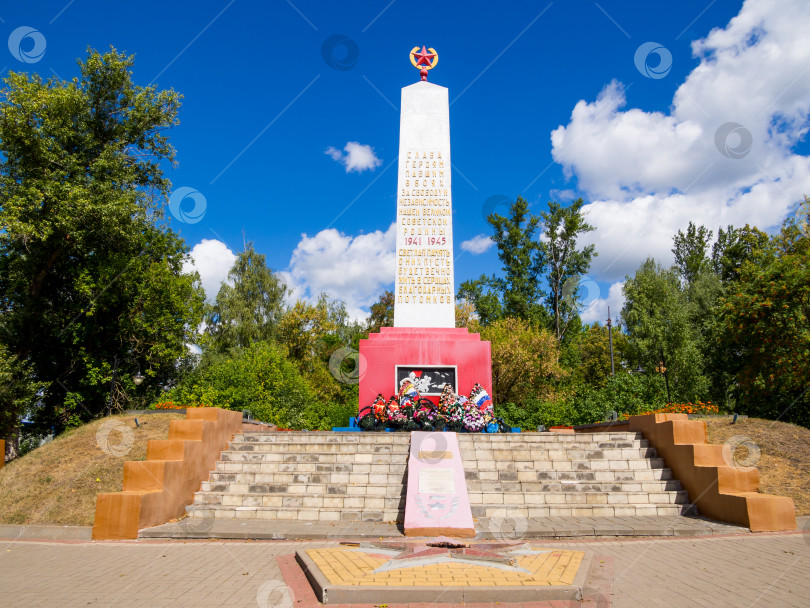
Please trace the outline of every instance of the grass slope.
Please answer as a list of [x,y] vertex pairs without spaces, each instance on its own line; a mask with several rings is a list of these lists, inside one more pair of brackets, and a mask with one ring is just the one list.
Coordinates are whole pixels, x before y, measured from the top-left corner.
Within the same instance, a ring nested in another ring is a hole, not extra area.
[[[760,449],[759,461],[755,464],[760,473],[760,492],[793,498],[798,516],[810,515],[810,429],[786,423],[754,418],[749,418],[732,425],[729,419],[719,420],[707,420],[707,429],[708,441],[713,444],[722,444],[736,436],[744,437],[753,441]],[[754,462],[756,455],[752,454],[749,461],[747,448],[744,444],[735,450],[735,458],[744,463]]]
[[[124,460],[145,460],[147,440],[168,438],[169,420],[185,418],[181,413],[139,415],[140,428],[135,427],[134,416],[123,415],[97,420],[67,432],[0,469],[0,524],[39,524],[92,525],[94,521],[96,494],[100,492],[116,492],[122,489]],[[132,432],[113,430],[108,433],[103,432],[113,424],[126,425]],[[131,449],[126,451],[125,434],[132,438]],[[96,436],[100,430],[102,443],[109,451],[103,451]],[[102,427],[106,420],[108,427]]]

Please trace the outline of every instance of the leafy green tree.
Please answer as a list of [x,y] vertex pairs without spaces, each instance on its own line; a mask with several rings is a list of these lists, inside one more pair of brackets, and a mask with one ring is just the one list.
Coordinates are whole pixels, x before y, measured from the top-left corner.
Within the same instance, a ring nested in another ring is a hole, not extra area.
[[571,321],[578,317],[577,304],[580,290],[579,286],[580,278],[588,272],[592,260],[597,254],[594,245],[589,245],[581,249],[577,249],[577,239],[583,234],[595,229],[585,221],[582,211],[584,200],[580,198],[565,207],[554,201],[548,203],[548,212],[541,212],[543,237],[540,247],[542,253],[541,257],[546,269],[547,290],[545,300],[550,308],[553,319],[555,334],[558,340],[562,341]]
[[754,251],[753,256],[739,268],[740,277],[726,297],[721,300],[722,321],[725,330],[720,344],[732,356],[736,366],[735,370],[738,411],[768,418],[795,422],[810,427],[810,289],[810,238],[794,218],[784,224],[779,234],[772,238],[768,246]]
[[663,361],[672,388],[671,395],[673,399],[696,400],[706,392],[707,383],[703,373],[703,361],[697,335],[691,321],[690,307],[675,270],[665,269],[649,257],[632,277],[627,277],[624,287],[625,303],[621,316],[626,327],[634,362],[651,374],[659,363]]
[[312,363],[321,354],[324,338],[337,329],[330,317],[328,300],[323,294],[316,304],[312,305],[300,299],[287,311],[281,319],[278,330],[278,341],[286,347],[291,358],[302,363],[306,366]]
[[568,424],[590,424],[606,420],[611,412],[621,415],[625,413],[633,415],[656,409],[666,402],[667,397],[664,379],[659,374],[619,373],[606,379],[604,385],[597,387],[585,384],[578,385],[573,396],[568,399]]
[[769,239],[768,235],[755,227],[751,227],[747,224],[742,228],[736,228],[730,225],[726,229],[720,228],[718,232],[718,238],[713,246],[711,263],[714,271],[720,278],[725,285],[738,280],[741,267],[746,261],[751,260],[755,252],[767,246]]
[[503,317],[503,308],[499,292],[493,288],[494,278],[486,275],[481,275],[480,279],[463,281],[460,285],[456,297],[457,301],[467,302],[475,310],[480,326],[486,326]]
[[321,418],[314,409],[324,404],[318,398],[295,364],[287,358],[284,348],[270,342],[262,341],[253,343],[243,348],[236,348],[227,353],[209,352],[204,355],[201,363],[175,387],[163,395],[160,399],[191,406],[204,405],[249,412],[253,418],[287,428],[319,428]]
[[480,331],[480,323],[477,312],[471,303],[464,299],[456,299],[455,304],[455,326],[461,328],[461,327],[468,328],[470,332],[476,333]]
[[536,237],[540,218],[530,213],[527,202],[520,196],[511,206],[507,217],[494,213],[489,215],[487,220],[494,230],[492,238],[497,248],[502,267],[503,277],[482,275],[478,280],[462,282],[457,298],[465,299],[475,307],[481,324],[485,326],[502,317],[510,317],[545,322],[547,315],[541,303],[542,293],[541,283],[544,264],[543,250]]
[[184,242],[164,225],[161,213],[171,186],[161,171],[162,162],[174,162],[175,152],[163,131],[178,123],[179,94],[135,85],[131,77],[132,58],[112,50],[104,55],[92,50],[79,66],[80,75],[69,82],[20,73],[9,73],[0,107],[0,305],[3,316],[0,340],[20,363],[29,364],[33,380],[46,385],[37,398],[36,416],[42,425],[59,427],[95,416],[105,409],[114,358],[119,358],[121,384],[134,391],[127,378],[139,368],[148,379],[139,390],[142,395],[157,394],[158,386],[172,383],[178,376],[177,361],[189,355],[185,344],[196,342],[196,329],[202,318],[203,293],[196,277],[181,272],[188,253]]
[[[596,387],[603,386],[611,376],[610,345],[607,327],[594,322],[583,331],[572,343],[572,347],[578,354],[578,360],[572,370],[576,382]],[[624,365],[630,358],[628,341],[626,335],[622,333],[618,327],[613,327],[612,334],[614,357],[614,368],[617,373],[627,373]]]
[[[0,439],[6,440],[6,453],[11,460],[16,457],[18,450],[18,432],[20,425],[20,417],[31,410],[37,392],[43,388],[42,384],[35,381],[32,377],[30,366],[18,360],[4,345],[0,344]],[[5,454],[0,454],[1,459]]]
[[690,285],[694,283],[697,277],[707,272],[710,267],[710,261],[707,254],[709,243],[712,238],[712,232],[702,225],[698,227],[690,220],[686,233],[679,230],[674,238],[674,245],[672,251],[675,258],[675,267],[686,285]]
[[256,252],[252,243],[248,243],[244,251],[239,254],[228,275],[230,285],[223,282],[217,295],[215,303],[209,315],[207,330],[212,347],[221,352],[225,352],[234,347],[245,347],[257,341],[268,340],[273,337],[284,311],[284,299],[287,289],[267,265],[265,255]]
[[541,274],[544,263],[543,250],[538,243],[536,235],[540,219],[529,212],[528,203],[519,196],[510,209],[508,218],[494,213],[487,218],[494,231],[492,238],[498,250],[498,256],[503,266],[504,278],[495,279],[494,284],[502,294],[504,316],[537,321],[542,291],[540,286]]
[[806,236],[810,236],[810,199],[805,194],[796,211],[796,223],[804,233]]
[[378,332],[381,327],[392,327],[394,322],[394,295],[391,290],[387,290],[380,295],[377,302],[370,307],[370,317],[368,323],[368,332]]
[[523,319],[507,317],[492,323],[481,329],[481,338],[491,342],[493,385],[493,399],[495,403],[506,402],[519,403],[531,398],[548,399],[554,395],[556,382],[565,374],[558,364],[559,352],[559,345],[554,337],[549,331]]

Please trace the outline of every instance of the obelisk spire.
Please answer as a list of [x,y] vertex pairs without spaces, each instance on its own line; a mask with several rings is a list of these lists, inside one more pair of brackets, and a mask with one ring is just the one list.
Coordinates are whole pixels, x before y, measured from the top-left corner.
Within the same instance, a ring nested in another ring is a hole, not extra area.
[[396,268],[394,319],[394,327],[413,327],[454,328],[455,324],[450,145],[448,89],[426,81],[427,71],[437,65],[438,57],[434,49],[414,47],[410,55],[412,64],[419,69],[423,80],[402,89],[397,207]]

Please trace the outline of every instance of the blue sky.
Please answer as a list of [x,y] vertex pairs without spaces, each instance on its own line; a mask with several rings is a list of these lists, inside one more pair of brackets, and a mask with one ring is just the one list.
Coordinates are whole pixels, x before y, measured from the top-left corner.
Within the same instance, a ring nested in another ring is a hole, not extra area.
[[798,0],[707,0],[660,3],[624,0],[549,2],[331,2],[308,0],[113,3],[79,0],[22,2],[0,8],[0,29],[11,41],[0,55],[0,68],[72,78],[87,46],[135,53],[134,80],[176,90],[184,95],[180,126],[170,132],[180,165],[166,170],[175,188],[195,189],[204,205],[193,223],[179,221],[196,206],[189,196],[171,222],[191,247],[210,297],[246,238],[302,297],[315,298],[321,290],[344,299],[358,316],[392,283],[400,89],[420,79],[407,57],[411,47],[426,45],[440,54],[429,80],[449,88],[457,283],[500,268],[484,217],[502,198],[526,197],[535,213],[545,210],[547,201],[583,196],[600,256],[583,284],[586,320],[603,320],[605,306],[621,307],[621,280],[649,255],[669,264],[672,234],[693,219],[717,230],[718,225],[751,223],[773,230],[810,188],[806,135],[810,105],[810,3]]

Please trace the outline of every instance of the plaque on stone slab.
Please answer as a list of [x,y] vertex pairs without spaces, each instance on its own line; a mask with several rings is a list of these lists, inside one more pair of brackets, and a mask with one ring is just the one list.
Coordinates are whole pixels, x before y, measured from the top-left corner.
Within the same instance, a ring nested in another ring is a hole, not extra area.
[[419,471],[419,479],[418,494],[456,494],[454,479],[454,473],[452,469],[446,468],[427,468]]

